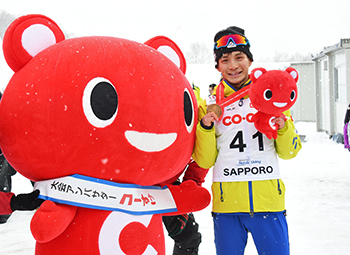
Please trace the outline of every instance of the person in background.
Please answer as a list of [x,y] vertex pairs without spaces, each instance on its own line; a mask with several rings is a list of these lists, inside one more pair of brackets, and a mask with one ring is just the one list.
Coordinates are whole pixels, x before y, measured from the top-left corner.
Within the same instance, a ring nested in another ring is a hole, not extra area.
[[344,136],[344,148],[347,148],[350,152],[350,123],[349,125],[350,119],[350,103],[347,108],[346,115],[345,113],[344,126],[343,132]]
[[294,124],[289,110],[283,113],[287,116],[287,121],[278,117],[272,121],[278,125],[278,136],[276,140],[268,138],[256,130],[253,122],[249,121],[249,117],[257,111],[251,106],[249,96],[244,97],[223,109],[221,119],[213,111],[207,112],[207,105],[216,103],[216,97],[228,97],[251,83],[249,76],[249,68],[253,61],[253,56],[250,50],[250,43],[245,35],[244,30],[238,27],[232,26],[218,32],[214,38],[214,55],[216,63],[215,67],[222,74],[222,79],[219,85],[215,87],[214,95],[203,101],[199,107],[198,121],[194,151],[192,157],[200,167],[207,168],[213,167],[212,202],[215,244],[217,255],[243,255],[247,243],[248,233],[250,232],[254,240],[255,245],[259,254],[280,255],[290,255],[288,231],[285,206],[285,187],[280,177],[278,161],[277,156],[283,159],[290,159],[296,156],[301,148],[300,139],[295,130]]
[[209,95],[212,95],[214,91],[216,84],[213,83],[209,85]]
[[200,89],[199,87],[194,85],[194,83],[192,83],[192,88],[194,92],[198,105],[204,100],[200,97]]
[[[7,161],[4,156],[1,152],[1,149],[0,152],[0,192],[2,192],[6,193],[11,192],[12,184],[11,178],[16,172],[12,167]],[[11,214],[1,214],[0,212],[0,224],[6,223]]]
[[[12,186],[12,184],[11,177],[17,173],[14,168],[10,165],[3,155],[1,149],[0,152],[0,192],[11,192]],[[4,214],[4,215],[0,213],[0,224],[6,223],[11,214]],[[2,94],[0,91],[0,101],[2,97]]]

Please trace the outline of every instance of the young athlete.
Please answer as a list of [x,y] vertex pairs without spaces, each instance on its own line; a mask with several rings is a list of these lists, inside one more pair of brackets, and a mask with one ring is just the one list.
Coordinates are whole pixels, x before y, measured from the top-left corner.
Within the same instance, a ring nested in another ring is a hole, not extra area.
[[228,97],[251,83],[249,76],[249,68],[253,61],[253,56],[250,50],[250,43],[242,28],[232,26],[218,32],[214,38],[214,55],[217,69],[221,74],[223,79],[216,88],[212,96],[202,102],[199,108],[199,122],[196,133],[196,142],[193,157],[200,167],[207,168],[213,167],[212,197],[214,229],[216,250],[218,255],[244,254],[249,231],[252,235],[259,254],[282,255],[289,254],[288,230],[285,213],[285,187],[280,177],[277,156],[283,159],[290,159],[296,156],[301,147],[300,139],[296,132],[289,110],[283,113],[289,118],[285,122],[283,118],[275,118],[274,122],[278,124],[278,136],[276,140],[270,139],[256,130],[249,117],[257,111],[252,107],[248,96],[240,99],[225,108],[220,119],[215,112],[207,112],[207,105],[215,103],[220,94]]

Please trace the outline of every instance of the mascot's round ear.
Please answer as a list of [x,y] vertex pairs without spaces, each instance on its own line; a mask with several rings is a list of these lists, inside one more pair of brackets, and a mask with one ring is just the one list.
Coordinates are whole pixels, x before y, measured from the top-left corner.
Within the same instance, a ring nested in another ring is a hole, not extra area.
[[7,63],[14,72],[18,71],[24,66],[37,54],[43,50],[65,39],[65,37],[62,31],[54,21],[45,16],[33,14],[20,17],[12,22],[10,26],[7,29],[3,41],[3,51]]
[[258,68],[253,69],[251,73],[250,74],[250,78],[252,82],[255,82],[260,76],[266,72],[267,72],[266,69],[260,67]]
[[292,77],[295,81],[296,83],[298,80],[299,76],[297,71],[292,67],[288,67],[286,70]]
[[157,36],[143,43],[159,51],[165,55],[176,64],[181,71],[185,74],[186,70],[186,62],[183,54],[179,47],[173,41],[168,38],[164,36]]

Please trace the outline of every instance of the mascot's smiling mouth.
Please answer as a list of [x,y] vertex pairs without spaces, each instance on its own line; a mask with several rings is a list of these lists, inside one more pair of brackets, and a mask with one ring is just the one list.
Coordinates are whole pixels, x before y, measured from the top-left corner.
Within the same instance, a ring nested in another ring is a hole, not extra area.
[[133,146],[142,151],[149,152],[158,152],[163,150],[167,148],[173,144],[177,137],[177,133],[160,134],[132,131],[125,131],[125,136],[129,143]]
[[282,103],[274,102],[273,104],[277,107],[281,108],[287,105],[287,103]]

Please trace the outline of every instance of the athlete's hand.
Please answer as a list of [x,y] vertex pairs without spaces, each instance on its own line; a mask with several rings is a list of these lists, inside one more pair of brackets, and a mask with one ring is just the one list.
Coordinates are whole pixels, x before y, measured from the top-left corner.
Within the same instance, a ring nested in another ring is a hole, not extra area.
[[202,121],[201,119],[203,125],[207,127],[210,127],[214,121],[219,121],[219,119],[217,115],[213,112],[210,112],[206,114],[202,119]]
[[285,122],[284,118],[280,117],[277,117],[273,119],[272,122],[273,123],[277,124],[278,128],[278,130],[283,128],[285,126]]

